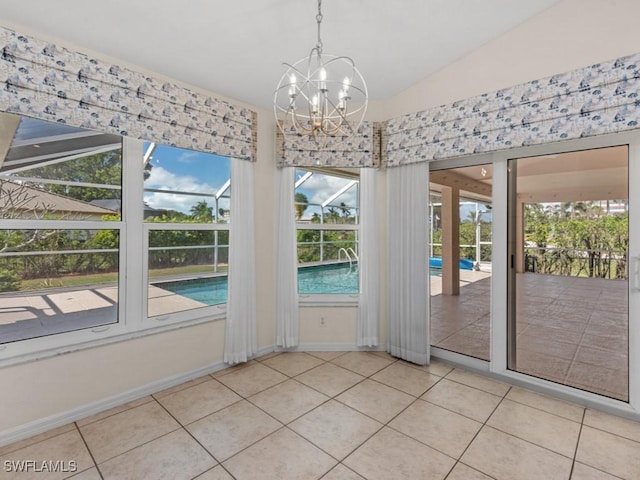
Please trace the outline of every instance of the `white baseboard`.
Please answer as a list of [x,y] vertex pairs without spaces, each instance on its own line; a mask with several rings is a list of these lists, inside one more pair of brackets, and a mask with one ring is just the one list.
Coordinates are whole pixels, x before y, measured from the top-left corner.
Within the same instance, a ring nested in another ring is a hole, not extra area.
[[[217,372],[230,366],[220,361],[186,372],[161,379],[136,388],[59,413],[21,425],[0,432],[0,447],[16,442],[87,417],[161,391],[205,375]],[[254,358],[274,351],[274,345],[259,349]]]
[[386,346],[364,347],[360,347],[353,344],[333,344],[302,344],[295,347],[289,348],[275,347],[274,351],[281,352],[302,352],[309,351],[307,352],[320,351],[334,352],[351,351],[386,351]]

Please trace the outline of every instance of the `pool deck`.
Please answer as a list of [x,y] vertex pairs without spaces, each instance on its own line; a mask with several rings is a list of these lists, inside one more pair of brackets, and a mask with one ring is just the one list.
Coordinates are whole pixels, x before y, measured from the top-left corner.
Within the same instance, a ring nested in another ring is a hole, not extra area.
[[[529,273],[517,275],[518,308],[517,317],[517,369],[521,372],[626,401],[628,397],[628,314],[626,301],[628,286],[626,281],[555,276]],[[460,296],[443,296],[438,286],[439,277],[432,277],[431,320],[431,345],[486,360],[490,357],[490,276],[473,275],[480,272],[461,272]]]
[[[0,295],[0,339],[3,343],[116,323],[118,316],[118,290],[116,285],[103,285],[103,286],[68,288],[53,288],[30,293]],[[159,316],[203,307],[207,305],[150,284],[148,308],[150,317]]]

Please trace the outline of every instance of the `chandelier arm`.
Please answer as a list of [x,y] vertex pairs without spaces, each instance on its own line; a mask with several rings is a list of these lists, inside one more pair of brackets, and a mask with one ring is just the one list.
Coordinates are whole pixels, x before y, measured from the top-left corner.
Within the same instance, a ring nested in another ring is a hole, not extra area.
[[297,132],[301,132],[302,134],[309,135],[313,133],[313,128],[308,128],[301,124],[298,117],[295,112],[295,109],[290,109],[291,117],[291,121],[294,128]]

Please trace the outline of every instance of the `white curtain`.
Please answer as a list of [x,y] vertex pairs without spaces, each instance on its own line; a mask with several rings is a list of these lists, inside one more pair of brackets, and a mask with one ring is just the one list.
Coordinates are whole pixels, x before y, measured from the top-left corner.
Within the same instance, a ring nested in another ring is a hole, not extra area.
[[357,319],[357,346],[366,346],[370,347],[378,345],[379,303],[379,259],[378,230],[376,206],[376,170],[372,168],[361,168],[360,173],[360,224],[359,257],[358,265],[359,273],[360,290]]
[[388,168],[388,311],[389,339],[388,350],[391,355],[422,365],[429,364],[428,269],[428,162]]
[[255,252],[254,197],[254,163],[243,160],[231,159],[231,197],[230,208],[231,214],[230,233],[227,314],[225,333],[224,362],[233,364],[247,361],[257,350],[256,315]]
[[298,346],[299,330],[297,280],[297,248],[294,201],[295,167],[284,167],[277,170],[277,185],[278,191],[277,214],[278,218],[277,222],[276,283],[276,346],[287,348]]

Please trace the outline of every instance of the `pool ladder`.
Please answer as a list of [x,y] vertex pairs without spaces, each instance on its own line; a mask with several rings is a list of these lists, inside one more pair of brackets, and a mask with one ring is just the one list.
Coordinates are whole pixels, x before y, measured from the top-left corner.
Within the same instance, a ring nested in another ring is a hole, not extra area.
[[348,249],[342,248],[339,249],[338,254],[338,260],[339,262],[342,258],[342,253],[344,253],[344,255],[349,262],[349,270],[351,273],[353,262],[354,261],[358,262],[357,261],[359,260],[358,256],[354,250],[353,248],[349,247]]

